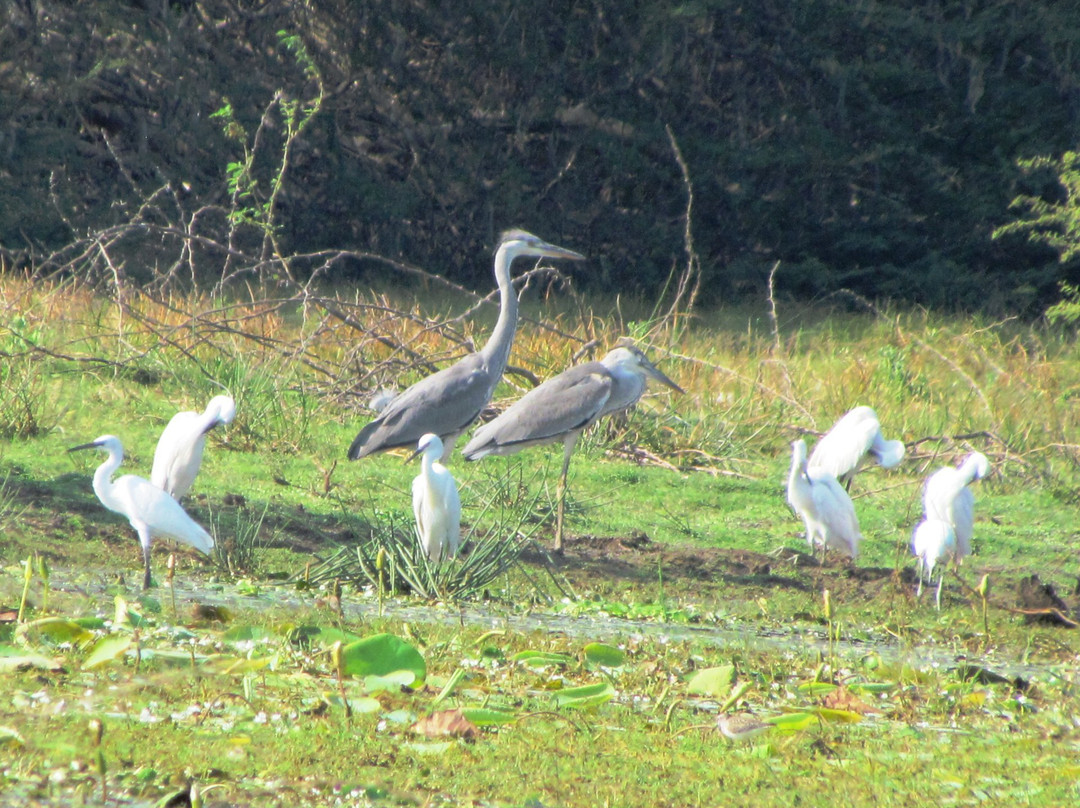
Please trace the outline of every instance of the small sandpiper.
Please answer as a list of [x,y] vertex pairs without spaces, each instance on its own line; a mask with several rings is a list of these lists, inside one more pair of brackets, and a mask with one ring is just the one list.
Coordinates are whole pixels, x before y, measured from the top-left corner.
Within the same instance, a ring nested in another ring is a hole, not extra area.
[[746,713],[739,713],[734,715],[720,714],[717,719],[717,726],[725,737],[735,741],[743,741],[762,734],[773,728],[773,725],[762,721],[752,714]]

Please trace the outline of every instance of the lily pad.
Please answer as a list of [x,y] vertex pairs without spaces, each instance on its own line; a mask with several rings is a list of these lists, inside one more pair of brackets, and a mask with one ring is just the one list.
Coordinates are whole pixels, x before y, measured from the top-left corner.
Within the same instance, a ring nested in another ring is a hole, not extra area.
[[512,661],[521,662],[531,667],[542,667],[550,665],[570,665],[575,661],[574,657],[559,653],[553,652],[528,650],[519,652],[512,657]]
[[733,665],[706,668],[697,671],[687,684],[687,690],[689,694],[717,698],[721,698],[727,695],[731,688],[733,682],[735,670]]
[[615,689],[607,682],[564,689],[555,694],[557,706],[579,709],[596,707],[611,700],[616,694]]
[[595,642],[588,645],[583,649],[586,660],[591,664],[612,668],[620,667],[626,661],[626,653],[619,648],[602,643]]
[[371,636],[346,645],[341,650],[342,668],[344,674],[356,676],[383,676],[400,671],[409,671],[415,674],[415,683],[422,683],[426,676],[426,664],[423,657],[415,647],[391,634],[384,633]]
[[93,646],[83,664],[83,670],[89,670],[103,666],[123,656],[134,643],[133,637],[125,635],[113,635],[100,638]]
[[478,727],[489,726],[498,726],[513,722],[517,719],[517,715],[509,710],[496,709],[488,707],[467,707],[460,710],[467,720]]

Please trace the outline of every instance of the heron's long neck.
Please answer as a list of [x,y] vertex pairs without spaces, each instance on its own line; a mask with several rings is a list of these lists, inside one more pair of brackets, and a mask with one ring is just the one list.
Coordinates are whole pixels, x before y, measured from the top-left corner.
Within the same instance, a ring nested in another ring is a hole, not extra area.
[[481,350],[488,367],[496,372],[496,381],[502,373],[508,361],[518,319],[518,301],[511,282],[510,267],[514,256],[508,254],[507,250],[500,248],[495,255],[495,273],[500,295],[500,314],[490,338]]
[[805,449],[801,451],[795,450],[793,454],[788,478],[789,488],[796,489],[804,485],[809,485],[810,481],[806,473],[806,453]]
[[111,449],[108,458],[96,469],[93,479],[93,490],[105,507],[115,512],[122,513],[119,503],[113,495],[111,478],[123,461],[123,453]]

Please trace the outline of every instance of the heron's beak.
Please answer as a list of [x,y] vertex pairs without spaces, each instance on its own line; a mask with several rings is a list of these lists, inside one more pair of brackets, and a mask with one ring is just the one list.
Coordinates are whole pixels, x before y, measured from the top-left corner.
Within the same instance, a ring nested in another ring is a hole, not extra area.
[[560,258],[572,260],[586,260],[586,256],[572,250],[554,245],[545,242],[535,246],[535,248],[541,256],[552,258]]
[[424,449],[418,448],[407,456],[404,461],[406,464],[412,462],[416,458],[423,453]]
[[641,365],[647,376],[665,385],[683,395],[685,391],[650,362],[646,359]]
[[205,435],[221,424],[227,423],[224,420],[219,418],[211,423],[204,429],[202,434]]
[[94,448],[99,448],[100,444],[95,441],[68,448],[67,452],[72,452]]

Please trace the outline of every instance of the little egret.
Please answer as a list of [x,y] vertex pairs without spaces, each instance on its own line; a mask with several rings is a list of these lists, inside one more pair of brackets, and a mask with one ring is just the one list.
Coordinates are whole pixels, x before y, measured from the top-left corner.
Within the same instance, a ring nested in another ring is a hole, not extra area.
[[420,438],[416,450],[409,459],[423,454],[421,473],[413,480],[412,488],[414,513],[419,537],[425,553],[429,560],[437,562],[449,559],[456,555],[459,544],[461,507],[459,493],[454,479],[450,472],[439,460],[442,456],[444,447],[440,438],[431,432]]
[[854,559],[858,553],[858,544],[862,538],[854,506],[850,497],[834,476],[821,469],[807,469],[807,446],[803,439],[792,442],[792,457],[787,486],[787,502],[803,518],[812,554],[815,547],[834,548]]
[[230,396],[220,395],[211,399],[204,412],[182,411],[173,416],[164,430],[156,446],[150,479],[153,484],[165,491],[178,501],[188,493],[199,470],[208,432],[220,424],[230,424],[234,418],[236,411],[235,402]]
[[163,490],[143,478],[133,475],[123,475],[114,481],[110,479],[123,462],[123,447],[120,439],[112,435],[104,435],[89,443],[73,447],[68,452],[96,448],[108,451],[108,458],[96,469],[93,479],[93,489],[98,498],[107,509],[126,517],[137,533],[142,549],[144,565],[144,589],[149,588],[151,580],[151,541],[156,538],[169,538],[191,546],[208,555],[214,546],[213,538],[186,513],[176,500]]
[[455,440],[476,418],[489,401],[506,367],[518,321],[518,304],[511,280],[511,265],[516,258],[527,256],[584,260],[584,256],[574,251],[546,243],[535,236],[520,230],[511,230],[502,234],[494,259],[494,271],[500,295],[500,314],[490,338],[481,350],[464,358],[453,365],[422,379],[399,394],[382,409],[377,417],[363,428],[350,446],[348,457],[353,460],[390,449],[413,446],[424,433],[437,433],[444,444],[443,461],[451,454]]
[[944,520],[933,518],[926,518],[914,530],[912,540],[912,552],[917,558],[917,569],[918,581],[917,596],[921,596],[924,578],[932,586],[934,569],[938,567],[938,581],[936,597],[936,607],[940,611],[941,595],[945,563],[956,557],[957,549],[956,533],[952,525]]
[[951,524],[955,532],[956,549],[955,554],[957,560],[971,554],[971,543],[974,527],[974,495],[969,486],[971,482],[984,478],[991,472],[991,466],[986,456],[978,452],[972,452],[957,468],[945,467],[935,472],[926,481],[923,494],[924,511],[927,519],[938,519]]
[[660,382],[681,393],[685,392],[652,364],[640,349],[627,343],[613,349],[600,360],[577,365],[553,377],[527,393],[495,419],[479,428],[463,450],[464,459],[471,461],[490,455],[510,455],[530,446],[561,441],[565,447],[560,479],[557,507],[555,550],[561,553],[563,546],[563,519],[566,482],[571,456],[579,435],[603,416],[633,406],[644,393],[648,377]]
[[818,441],[809,457],[808,467],[813,470],[818,469],[843,482],[847,488],[866,455],[872,456],[878,464],[887,469],[896,466],[904,457],[905,447],[902,441],[885,439],[882,434],[880,424],[874,410],[867,406],[858,406],[842,416],[826,434]]

